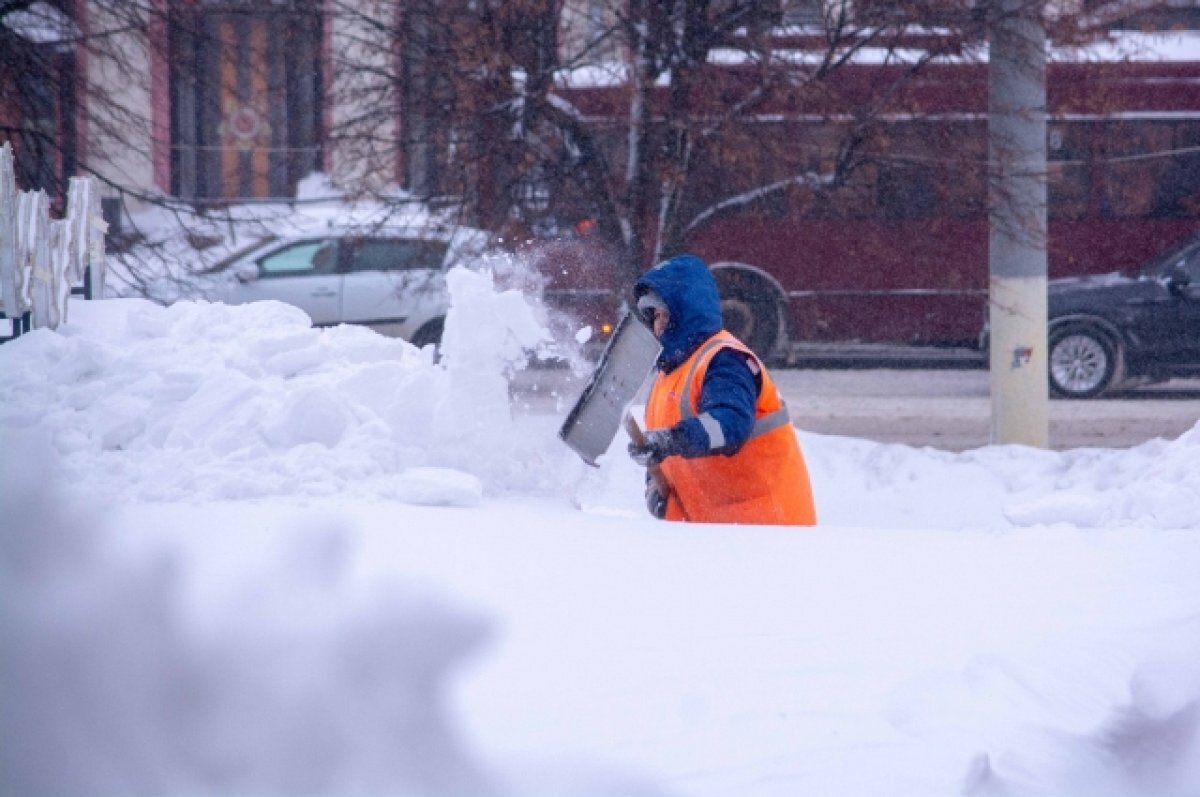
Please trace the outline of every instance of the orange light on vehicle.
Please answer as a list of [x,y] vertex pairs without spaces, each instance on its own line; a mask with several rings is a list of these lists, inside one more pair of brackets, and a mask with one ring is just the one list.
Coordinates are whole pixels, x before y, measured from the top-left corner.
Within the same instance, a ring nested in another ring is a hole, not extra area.
[[601,332],[606,335],[610,334],[613,330],[613,325],[606,323],[601,325]]

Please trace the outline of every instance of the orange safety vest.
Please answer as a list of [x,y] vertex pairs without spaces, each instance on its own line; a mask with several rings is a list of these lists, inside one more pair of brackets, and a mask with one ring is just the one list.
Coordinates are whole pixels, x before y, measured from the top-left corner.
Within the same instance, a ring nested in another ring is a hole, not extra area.
[[724,329],[706,340],[687,360],[669,374],[659,373],[652,387],[646,406],[647,429],[666,429],[685,419],[696,416],[704,377],[714,355],[723,348],[732,348],[751,356],[759,366],[763,383],[755,408],[755,425],[749,440],[732,456],[717,454],[695,458],[669,457],[660,464],[670,487],[666,519],[699,522],[795,525],[816,525],[816,515],[807,468],[786,407],[770,375],[752,351]]

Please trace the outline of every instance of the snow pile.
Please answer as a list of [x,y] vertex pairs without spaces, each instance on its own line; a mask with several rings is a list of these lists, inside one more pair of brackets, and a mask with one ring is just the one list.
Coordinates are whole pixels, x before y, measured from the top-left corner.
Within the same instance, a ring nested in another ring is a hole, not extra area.
[[536,321],[534,310],[523,294],[515,290],[494,292],[491,279],[457,268],[446,276],[452,300],[443,335],[442,352],[446,377],[444,400],[436,407],[435,428],[443,431],[437,446],[444,460],[478,475],[488,484],[517,488],[523,485],[558,485],[551,475],[568,453],[549,439],[519,431],[513,422],[507,377],[514,369],[524,364],[530,353],[549,340],[548,332]]
[[300,179],[297,183],[296,192],[296,199],[300,202],[310,202],[326,200],[340,201],[344,199],[344,193],[334,183],[329,175],[319,172],[313,172]]
[[1050,490],[1038,497],[1006,507],[1005,514],[1014,524],[1024,526],[1057,523],[1089,528],[1122,525],[1156,528],[1195,528],[1200,514],[1200,426],[1196,426],[1173,441],[1154,440],[1129,451],[1085,450],[1064,453],[1054,472]]
[[[1130,527],[1170,529],[1196,529],[1200,506],[1200,427],[1195,427],[1174,441],[1153,440],[1129,450],[1081,449],[1058,452],[1015,446],[990,446],[960,453],[801,433],[801,439],[812,476],[821,522],[863,526],[906,528],[983,529],[1061,525],[1086,528]],[[946,493],[946,485],[953,485],[953,496]]]
[[74,303],[70,324],[57,332],[37,331],[0,350],[0,429],[42,426],[63,458],[64,478],[89,491],[120,499],[189,500],[345,493],[431,504],[472,505],[487,493],[557,491],[570,453],[546,439],[550,430],[530,430],[512,418],[506,376],[544,336],[521,293],[493,290],[490,275],[458,268],[448,275],[453,304],[445,333],[443,365],[433,362],[433,353],[356,326],[313,329],[304,312],[273,301],[238,307],[187,301],[165,307],[134,299]]
[[[451,298],[440,361],[404,342],[351,325],[315,330],[301,311],[276,302],[237,306],[184,301],[165,307],[135,299],[72,303],[71,323],[58,332],[38,331],[0,349],[0,429],[41,426],[64,459],[65,478],[90,492],[135,500],[193,500],[341,494],[426,504],[474,506],[486,495],[561,495],[590,512],[641,517],[641,471],[623,455],[624,439],[619,437],[598,471],[584,466],[555,436],[561,417],[513,413],[508,378],[550,342],[539,309],[519,289],[498,290],[490,272],[455,268],[447,275]],[[1057,452],[1002,445],[955,453],[800,432],[823,524],[892,528],[1003,529],[1064,524],[1074,527],[1193,528],[1200,513],[1200,429],[1172,441],[1155,440],[1128,451],[1093,449]],[[513,265],[490,260],[506,285],[523,278]],[[946,484],[955,484],[954,500],[946,500]]]
[[166,550],[129,554],[118,536],[83,514],[64,510],[47,489],[35,442],[9,437],[22,468],[6,467],[0,475],[0,503],[6,508],[0,538],[0,669],[5,674],[0,729],[0,793],[19,795],[190,794],[351,794],[492,795],[502,791],[465,751],[448,723],[443,686],[453,667],[478,648],[489,633],[486,621],[435,596],[383,583],[365,583],[351,579],[348,530],[333,526],[292,530],[285,548],[249,577],[224,584],[222,600],[198,613],[185,599],[186,562]]
[[1095,797],[1193,797],[1200,789],[1200,618],[1194,618],[1172,630],[1178,635],[1139,668],[1129,686],[1129,699],[1095,728],[1071,734],[1060,729],[1039,728],[1027,733],[1013,748],[1004,750],[999,756],[981,755],[969,770],[964,797],[1041,797],[1045,795],[1089,795]]

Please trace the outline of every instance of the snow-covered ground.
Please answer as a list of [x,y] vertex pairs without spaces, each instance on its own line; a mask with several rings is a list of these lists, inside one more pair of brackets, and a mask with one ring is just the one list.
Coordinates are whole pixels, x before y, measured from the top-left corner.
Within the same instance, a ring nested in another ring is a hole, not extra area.
[[822,522],[817,529],[671,525],[648,518],[641,506],[641,476],[618,440],[598,470],[585,467],[555,436],[573,396],[561,396],[561,413],[513,412],[506,378],[544,334],[521,294],[494,289],[487,274],[455,269],[442,360],[358,328],[311,329],[304,314],[283,305],[153,304],[136,298],[71,304],[69,324],[0,346],[0,794],[32,795],[730,795],[1195,797],[1200,781],[1200,429],[1126,450],[1043,451],[1002,446],[953,453],[801,432]]

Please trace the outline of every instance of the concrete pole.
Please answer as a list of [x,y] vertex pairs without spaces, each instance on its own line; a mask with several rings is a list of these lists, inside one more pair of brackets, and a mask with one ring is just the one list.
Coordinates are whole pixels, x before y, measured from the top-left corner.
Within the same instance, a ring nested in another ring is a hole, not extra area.
[[[17,234],[18,196],[16,182],[13,150],[10,142],[6,141],[0,144],[0,311],[14,324],[18,322],[25,309],[19,292],[22,287],[17,268]],[[0,328],[0,338],[9,336]]]
[[991,24],[989,30],[989,173],[990,365],[993,443],[1048,447],[1046,150],[1045,34],[1042,21],[1042,3],[1031,0],[991,0]]

